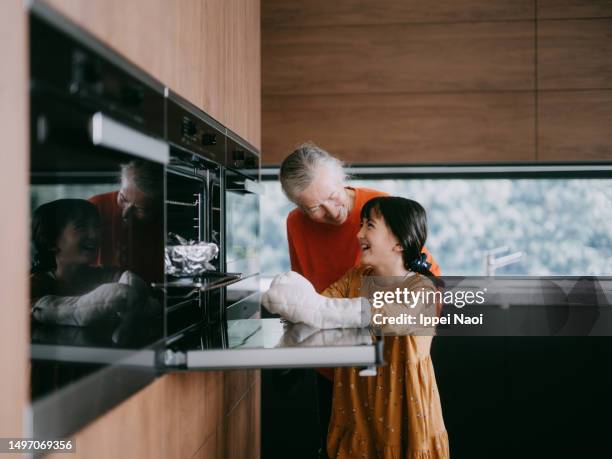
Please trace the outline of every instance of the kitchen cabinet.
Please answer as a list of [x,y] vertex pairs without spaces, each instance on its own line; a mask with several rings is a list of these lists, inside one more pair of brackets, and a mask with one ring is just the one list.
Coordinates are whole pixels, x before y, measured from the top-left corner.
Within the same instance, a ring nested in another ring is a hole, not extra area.
[[[88,458],[111,457],[140,457],[155,458],[172,457],[164,455],[168,434],[164,430],[163,418],[177,408],[172,406],[169,410],[166,404],[168,391],[178,388],[168,379],[160,378],[124,402],[94,421],[71,438],[75,441],[78,457]],[[46,457],[55,458],[62,458],[65,454],[52,454]],[[190,439],[181,435],[181,439],[188,445]]]
[[579,160],[608,161],[612,159],[612,134],[609,128],[612,124],[612,89],[601,90],[551,91],[541,92],[538,96],[539,114],[539,125],[538,136],[539,152],[538,159],[544,161],[568,161]]
[[532,22],[515,21],[498,23],[421,24],[407,25],[400,24],[370,25],[366,28],[347,26],[318,27],[315,34],[311,28],[270,28],[264,35],[262,45],[269,59],[263,69],[263,92],[267,97],[278,96],[332,95],[347,94],[363,95],[372,94],[392,94],[400,97],[405,94],[476,92],[512,90],[530,91],[534,89],[534,28]]
[[267,154],[264,158],[266,162],[279,163],[300,141],[311,140],[344,160],[355,163],[406,163],[411,164],[452,161],[456,162],[527,161],[535,161],[535,106],[532,93],[513,93],[425,94],[383,94],[264,97],[263,117],[272,129],[264,129],[263,141]]
[[562,21],[554,20],[543,20],[538,25],[538,87],[542,90],[554,90],[567,89],[578,90],[612,88],[612,36],[609,32],[612,28],[612,19],[606,18],[596,19],[566,20]]
[[[591,11],[595,18],[572,20],[542,20],[538,22],[538,120],[538,159],[544,161],[574,161],[579,160],[608,161],[612,159],[612,131],[608,128],[612,123],[612,36],[609,32],[612,27],[612,20],[608,18],[597,18],[597,11]],[[564,17],[572,11],[577,15],[581,14],[576,3],[570,11],[544,4],[542,12],[545,16]],[[593,2],[586,2],[584,6],[593,6]]]
[[[79,457],[87,458],[114,457],[179,458],[190,457],[213,458],[259,458],[259,371],[231,371],[194,374],[175,374],[159,379],[125,402],[93,422],[75,437]],[[52,458],[64,456],[59,454],[46,456]],[[232,403],[224,403],[225,397],[230,399]],[[217,424],[211,423],[210,419],[221,421]],[[243,384],[236,385],[236,380],[242,380]]]
[[[262,3],[262,32],[263,162],[275,166],[301,142],[312,141],[348,162],[365,164],[472,163],[576,162],[611,161],[612,130],[607,91],[612,90],[610,2],[550,1],[484,2],[477,0],[422,5],[415,1],[389,0],[382,9],[376,0],[326,2],[319,0],[310,2],[271,0]],[[552,107],[563,99],[579,108],[564,118],[553,111],[559,107],[562,114],[571,111],[573,105]]]

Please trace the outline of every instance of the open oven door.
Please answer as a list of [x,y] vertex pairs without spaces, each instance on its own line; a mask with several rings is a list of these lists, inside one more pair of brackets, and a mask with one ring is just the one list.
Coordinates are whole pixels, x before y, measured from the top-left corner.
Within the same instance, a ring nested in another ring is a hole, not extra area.
[[277,318],[264,319],[238,319],[198,328],[169,342],[160,357],[160,364],[166,371],[181,370],[196,370],[266,368],[332,367],[357,366],[370,367],[382,364],[382,341],[376,339],[369,329],[341,329],[321,330],[310,327],[304,324],[291,324]]

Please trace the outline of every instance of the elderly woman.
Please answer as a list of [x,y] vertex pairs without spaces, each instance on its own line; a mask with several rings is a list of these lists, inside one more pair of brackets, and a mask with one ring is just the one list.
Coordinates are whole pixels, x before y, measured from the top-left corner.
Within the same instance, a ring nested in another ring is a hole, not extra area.
[[[347,186],[342,162],[314,144],[308,143],[302,145],[283,160],[280,171],[280,180],[284,193],[297,207],[287,217],[287,232],[291,264],[291,269],[301,274],[313,284],[317,292],[321,292],[341,277],[351,268],[359,264],[360,249],[357,237],[360,227],[360,218],[361,210],[365,203],[374,197],[388,195],[383,192],[371,189]],[[324,451],[331,410],[333,369],[318,369],[317,381],[319,404],[319,416],[322,446]],[[428,256],[427,261],[432,265],[430,269],[435,276],[440,276],[440,268],[425,248],[423,250]]]

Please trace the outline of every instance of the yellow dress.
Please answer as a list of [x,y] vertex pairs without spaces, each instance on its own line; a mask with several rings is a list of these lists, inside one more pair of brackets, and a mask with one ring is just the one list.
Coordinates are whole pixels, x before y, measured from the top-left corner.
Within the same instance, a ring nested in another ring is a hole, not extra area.
[[[327,452],[330,458],[405,459],[441,459],[450,457],[447,433],[444,424],[439,396],[430,354],[432,336],[388,336],[384,337],[384,358],[386,365],[379,367],[375,377],[359,377],[359,368],[335,368],[332,414],[328,432]],[[371,273],[371,267],[361,267],[352,269],[322,293],[328,297],[358,297],[363,277]],[[410,289],[432,288],[431,279],[416,273],[401,285]]]

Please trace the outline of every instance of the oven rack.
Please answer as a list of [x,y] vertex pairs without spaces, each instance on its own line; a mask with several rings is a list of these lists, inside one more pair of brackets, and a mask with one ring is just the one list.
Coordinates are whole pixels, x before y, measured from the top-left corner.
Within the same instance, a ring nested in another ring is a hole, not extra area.
[[161,283],[152,283],[151,285],[153,288],[165,290],[168,288],[185,288],[195,290],[202,292],[218,288],[227,286],[242,280],[243,276],[241,273],[224,273],[213,272],[209,273],[206,273],[202,276],[185,278],[181,278]]

